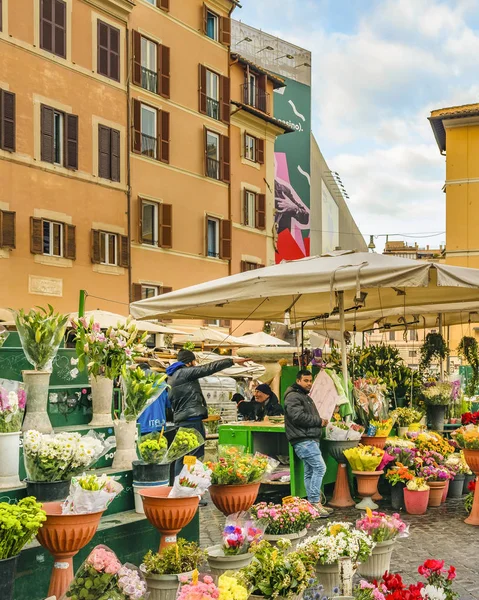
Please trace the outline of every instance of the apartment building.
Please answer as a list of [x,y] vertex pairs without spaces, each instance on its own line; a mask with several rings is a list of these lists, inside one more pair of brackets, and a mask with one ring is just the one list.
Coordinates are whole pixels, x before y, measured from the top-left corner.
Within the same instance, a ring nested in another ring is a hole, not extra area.
[[[0,288],[0,306],[17,308],[50,303],[60,310],[76,310],[79,289],[85,288],[98,298],[127,299],[129,267],[127,181],[127,21],[134,4],[128,0],[1,0],[0,5],[0,270],[3,279]],[[113,308],[97,298],[95,306]]]

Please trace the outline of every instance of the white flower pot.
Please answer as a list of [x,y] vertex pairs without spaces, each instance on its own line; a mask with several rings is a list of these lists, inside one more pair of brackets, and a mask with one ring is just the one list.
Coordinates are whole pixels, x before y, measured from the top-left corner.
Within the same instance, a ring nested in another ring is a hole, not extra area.
[[140,570],[144,573],[150,595],[148,600],[176,600],[179,584],[179,579],[183,576],[187,576],[192,574],[188,573],[177,575],[146,575],[144,568],[144,565],[140,565]]
[[400,437],[405,437],[409,430],[409,427],[407,426],[403,427],[398,427],[398,433]]
[[118,470],[128,470],[132,468],[132,462],[138,460],[136,448],[137,425],[135,420],[130,422],[117,420],[113,423],[114,427],[116,442],[116,449],[114,459],[112,464],[112,468]]
[[253,558],[253,554],[249,553],[234,555],[225,555],[220,545],[209,547],[206,551],[208,554],[207,560],[212,575],[215,579],[216,582],[223,573],[229,571],[237,571],[249,565]]
[[111,414],[112,410],[113,384],[113,380],[102,376],[91,376],[90,381],[92,397],[92,401],[93,415],[89,425],[95,427],[113,427],[113,422]]
[[391,557],[396,539],[377,543],[367,561],[359,565],[358,571],[361,576],[370,579],[381,579],[383,575],[386,571],[390,571],[390,567]]
[[307,528],[297,533],[285,534],[279,535],[265,534],[264,539],[268,541],[271,545],[276,546],[279,540],[284,539],[291,541],[291,547],[289,551],[295,550],[300,541],[307,535]]
[[19,478],[19,459],[20,437],[20,432],[13,432],[9,433],[0,433],[0,455],[2,459],[0,462],[0,489],[14,488],[22,485]]
[[333,562],[335,563],[322,565],[318,563],[316,566],[316,574],[318,581],[324,588],[323,595],[329,597],[333,596],[333,588],[340,588],[340,571],[338,562]]
[[51,373],[47,371],[40,371],[26,370],[21,372],[25,384],[26,402],[26,412],[21,431],[36,430],[42,433],[51,433],[53,430],[47,410],[48,404],[48,392]]

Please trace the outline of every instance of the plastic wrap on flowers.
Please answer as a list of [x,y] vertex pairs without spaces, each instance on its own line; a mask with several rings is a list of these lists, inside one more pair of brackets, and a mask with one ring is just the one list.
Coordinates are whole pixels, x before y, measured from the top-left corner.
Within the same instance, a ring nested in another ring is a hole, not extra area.
[[218,585],[215,585],[213,579],[210,575],[199,576],[197,572],[194,571],[192,581],[181,582],[177,594],[177,600],[247,600],[249,596],[249,592],[247,591],[246,587],[239,583],[238,579],[234,573],[225,573],[218,578]]
[[102,545],[98,545],[92,551],[77,571],[74,579],[71,583],[62,600],[100,600],[103,596],[114,584],[118,573],[122,566],[115,553],[106,546]]
[[165,461],[164,460],[168,449],[168,443],[166,438],[163,434],[163,432],[153,432],[149,434],[141,436],[138,443],[138,447],[140,455],[143,461],[150,464],[159,464]]
[[272,463],[270,458],[262,454],[257,453],[254,455],[242,453],[234,447],[230,447],[227,452],[220,452],[218,461],[207,463],[212,472],[212,485],[240,485],[258,483],[264,478],[267,472],[271,467]]
[[203,436],[199,432],[194,429],[180,427],[177,432],[174,439],[161,463],[170,463],[194,451],[205,443]]
[[174,484],[169,494],[168,498],[184,498],[197,496],[201,498],[211,484],[211,478],[212,472],[206,465],[199,461],[195,460],[194,464],[191,465],[185,464],[182,469],[179,475],[175,477]]
[[230,515],[226,519],[226,523],[222,533],[222,549],[225,555],[229,556],[236,555],[245,554],[253,544],[258,543],[263,539],[266,526],[260,519],[255,519],[248,511],[243,511]]
[[123,486],[114,478],[103,474],[100,478],[96,475],[89,475],[83,474],[80,478],[73,477],[71,481],[69,495],[62,506],[62,514],[80,514],[100,512],[105,511],[117,495],[123,490]]
[[127,562],[120,568],[112,585],[105,594],[100,597],[99,600],[147,600],[151,594],[148,591],[147,584],[145,579],[139,568]]
[[394,456],[389,454],[387,451],[385,451],[381,461],[377,469],[378,470],[382,470],[390,463],[395,460]]
[[8,433],[19,432],[21,429],[26,403],[26,393],[23,383],[16,381],[4,379],[0,379],[0,433]]
[[384,456],[384,450],[371,446],[367,446],[359,445],[358,447],[347,449],[343,452],[353,470],[357,471],[372,472],[377,470]]
[[105,441],[93,430],[89,431],[87,435],[83,436],[75,432],[62,432],[55,434],[43,434],[34,430],[25,431],[23,442],[25,466],[29,480],[34,481],[49,482],[67,480],[93,466],[99,458],[108,452],[111,447],[109,440]]
[[382,512],[372,511],[366,508],[366,515],[356,521],[356,528],[368,534],[376,544],[398,538],[405,538],[409,536],[409,527],[400,517],[398,513],[388,515]]
[[260,459],[266,461],[267,464],[263,475],[261,478],[262,481],[268,481],[275,470],[279,466],[280,462],[273,458],[262,453],[256,452],[254,456],[255,459]]

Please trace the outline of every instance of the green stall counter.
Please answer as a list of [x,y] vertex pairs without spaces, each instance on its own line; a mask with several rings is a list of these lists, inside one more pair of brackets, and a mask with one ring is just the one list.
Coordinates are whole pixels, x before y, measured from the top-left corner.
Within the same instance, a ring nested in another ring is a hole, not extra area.
[[[287,441],[284,424],[278,424],[265,421],[261,422],[240,422],[224,424],[219,426],[219,445],[231,445],[244,446],[248,454],[257,452],[265,454],[273,458],[280,456],[289,456],[291,481],[290,486],[290,495],[306,498],[306,491],[304,485],[304,476],[303,463],[296,455],[293,448]],[[327,468],[326,474],[323,480],[323,486],[335,482],[337,471],[337,462],[330,457],[324,444],[322,444],[321,448]],[[279,485],[274,482],[266,485]]]

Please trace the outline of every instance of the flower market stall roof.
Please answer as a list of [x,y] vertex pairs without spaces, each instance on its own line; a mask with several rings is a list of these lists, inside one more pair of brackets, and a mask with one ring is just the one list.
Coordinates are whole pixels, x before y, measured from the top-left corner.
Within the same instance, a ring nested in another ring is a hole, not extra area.
[[449,310],[453,303],[456,311],[468,313],[472,306],[479,306],[479,270],[413,260],[371,253],[354,253],[338,252],[328,256],[301,259],[238,274],[178,290],[170,293],[136,302],[131,305],[131,312],[137,318],[159,318],[163,316],[182,318],[265,320],[283,321],[288,314],[292,323],[338,313],[336,292],[343,292],[345,313],[354,312],[359,321],[361,314],[374,312],[381,316],[389,310],[401,310],[407,315],[411,309],[421,314],[423,307],[425,312]]
[[258,333],[249,334],[239,337],[238,340],[249,346],[263,347],[278,346],[290,346],[289,343],[281,339],[263,332],[256,332]]
[[188,334],[175,337],[174,344],[182,344],[186,342],[191,342],[205,345],[224,346],[233,346],[238,347],[247,345],[246,342],[241,341],[240,339],[230,335],[227,333],[206,327],[201,327]]
[[[116,328],[119,323],[125,323],[127,318],[123,315],[117,314],[101,310],[93,310],[84,312],[84,316],[88,321],[93,317],[94,321],[100,324],[102,329],[106,329],[110,327],[114,327]],[[169,334],[182,334],[186,332],[180,330],[168,327],[160,323],[155,323],[147,321],[133,321],[139,331],[144,331],[152,333]],[[78,312],[70,313],[70,318],[74,319],[78,319]]]

